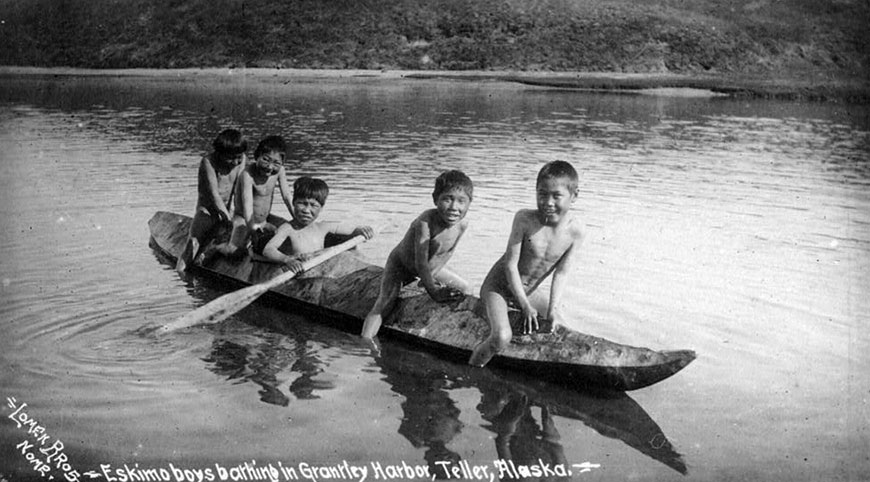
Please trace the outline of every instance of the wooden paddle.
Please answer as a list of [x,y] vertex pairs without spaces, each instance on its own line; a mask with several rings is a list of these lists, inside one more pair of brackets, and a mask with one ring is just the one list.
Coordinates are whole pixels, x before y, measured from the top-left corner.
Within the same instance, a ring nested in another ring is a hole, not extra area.
[[[184,328],[202,324],[212,324],[217,323],[229,317],[251,303],[267,291],[284,283],[295,277],[297,273],[291,272],[284,273],[266,281],[226,294],[167,324],[160,328],[158,332],[169,332]],[[303,270],[306,271],[341,253],[353,248],[367,240],[363,235],[359,235],[342,243],[323,250],[310,259],[302,263]]]

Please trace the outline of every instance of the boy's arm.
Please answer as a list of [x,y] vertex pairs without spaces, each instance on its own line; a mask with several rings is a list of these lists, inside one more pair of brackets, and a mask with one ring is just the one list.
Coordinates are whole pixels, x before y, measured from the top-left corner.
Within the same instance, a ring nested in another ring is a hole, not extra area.
[[292,192],[286,176],[286,172],[283,166],[279,168],[277,175],[278,179],[279,189],[284,203],[287,208],[289,213],[292,219],[293,208],[292,210]]
[[411,227],[414,231],[414,266],[416,273],[427,292],[431,296],[437,289],[429,264],[429,254],[430,228],[427,220],[419,220]]
[[262,255],[269,259],[277,262],[286,264],[291,270],[297,273],[302,271],[301,265],[302,261],[298,256],[289,256],[281,252],[279,249],[288,237],[290,228],[287,224],[283,224],[276,232],[263,249]]
[[253,191],[252,180],[247,171],[243,171],[240,175],[238,182],[238,190],[236,202],[240,202],[242,207],[241,212],[246,224],[249,225],[253,219]]
[[548,308],[547,319],[553,321],[553,327],[556,324],[563,324],[559,307],[560,302],[565,289],[566,275],[570,273],[585,236],[581,229],[577,228],[572,234],[574,239],[571,245],[556,264],[554,270]]
[[417,275],[430,297],[437,302],[443,302],[450,301],[459,297],[454,290],[448,287],[439,288],[436,284],[429,262],[429,256],[431,232],[428,219],[424,218],[416,221],[411,229],[415,229],[414,244],[414,267]]
[[505,273],[510,289],[515,299],[523,311],[527,323],[536,323],[537,312],[531,305],[525,292],[519,270],[519,262],[522,252],[522,244],[525,233],[525,223],[522,212],[518,212],[514,218],[504,259],[505,259],[504,265]]
[[352,236],[363,235],[368,240],[374,238],[374,230],[371,226],[363,225],[352,227],[343,223],[338,223],[340,224],[332,225],[327,229],[327,233],[329,233],[341,236]]
[[205,187],[207,198],[211,200],[212,208],[216,210],[219,217],[223,217],[225,220],[229,220],[230,216],[227,207],[221,198],[218,187],[217,176],[211,163],[206,156],[201,161],[198,173],[198,181],[200,185]]
[[236,199],[237,195],[237,190],[241,175],[244,172],[245,164],[246,166],[244,153],[242,156],[242,162],[236,166],[233,170],[233,184],[231,189],[229,198],[226,204],[228,210],[228,214],[232,211],[234,211],[234,205],[238,203]]

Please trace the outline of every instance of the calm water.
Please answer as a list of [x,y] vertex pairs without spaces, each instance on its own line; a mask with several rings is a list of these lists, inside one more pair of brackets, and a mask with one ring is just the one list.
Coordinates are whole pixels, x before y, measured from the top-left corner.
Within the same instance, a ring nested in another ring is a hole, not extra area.
[[[257,79],[237,74],[214,77],[109,78],[35,77],[0,79],[0,250],[0,403],[0,480],[64,480],[64,469],[101,472],[95,480],[171,480],[200,473],[205,480],[269,480],[265,473],[234,468],[293,468],[302,479],[301,466],[367,466],[374,481],[373,465],[426,467],[447,459],[494,471],[493,460],[568,465],[575,480],[866,480],[870,475],[870,125],[865,109],[831,105],[578,93],[498,83],[348,79]],[[475,181],[476,194],[469,216],[472,228],[450,264],[477,286],[504,247],[513,211],[534,206],[534,176],[542,163],[561,157],[581,170],[581,195],[574,207],[590,232],[565,303],[575,328],[617,341],[654,348],[694,348],[700,357],[683,372],[655,386],[612,398],[577,393],[490,370],[471,370],[386,341],[381,356],[374,355],[353,336],[256,304],[223,323],[155,339],[148,331],[222,294],[219,285],[180,277],[148,245],[147,219],[158,209],[193,214],[196,164],[218,130],[238,126],[253,140],[277,132],[292,141],[288,173],[323,176],[333,189],[322,218],[388,226],[380,237],[361,247],[363,255],[380,264],[415,214],[431,205],[432,181],[442,169],[460,168]],[[33,419],[53,441],[62,440],[67,463],[53,459],[46,477],[39,478],[39,432],[29,434],[8,417],[26,403],[16,416]]]

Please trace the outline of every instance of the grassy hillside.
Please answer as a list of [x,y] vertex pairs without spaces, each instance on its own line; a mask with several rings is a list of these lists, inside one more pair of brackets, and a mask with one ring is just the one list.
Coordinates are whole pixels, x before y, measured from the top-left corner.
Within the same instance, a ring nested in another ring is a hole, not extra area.
[[614,72],[726,73],[801,78],[805,76],[867,78],[870,71],[870,2],[864,0],[329,0],[0,0],[1,31],[0,64],[108,68],[159,67],[249,67],[453,70],[605,71]]

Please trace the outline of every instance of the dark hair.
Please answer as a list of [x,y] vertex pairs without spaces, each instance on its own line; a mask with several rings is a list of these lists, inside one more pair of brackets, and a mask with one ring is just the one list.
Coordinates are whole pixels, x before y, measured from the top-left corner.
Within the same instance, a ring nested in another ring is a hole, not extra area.
[[226,129],[219,133],[212,143],[213,150],[220,155],[229,155],[233,156],[241,154],[247,151],[248,146],[247,141],[240,131],[233,129]]
[[436,178],[433,194],[433,200],[437,202],[438,197],[445,192],[448,192],[455,189],[460,189],[464,191],[470,199],[473,198],[473,184],[470,178],[460,170],[450,170],[444,172]]
[[254,153],[254,157],[255,159],[266,153],[277,152],[283,156],[286,155],[287,146],[286,143],[282,137],[277,135],[273,135],[266,137],[260,141]]
[[559,178],[567,179],[569,191],[573,191],[577,189],[579,181],[579,177],[577,172],[571,164],[565,161],[560,160],[557,160],[546,163],[540,170],[537,177],[536,186],[546,179]]
[[293,185],[293,200],[300,199],[314,199],[324,206],[328,196],[329,190],[327,183],[321,179],[305,176],[297,178]]

